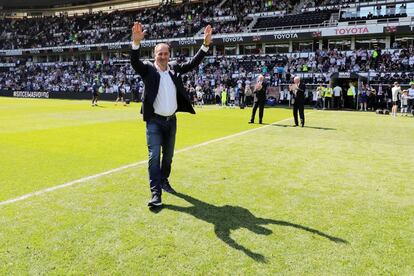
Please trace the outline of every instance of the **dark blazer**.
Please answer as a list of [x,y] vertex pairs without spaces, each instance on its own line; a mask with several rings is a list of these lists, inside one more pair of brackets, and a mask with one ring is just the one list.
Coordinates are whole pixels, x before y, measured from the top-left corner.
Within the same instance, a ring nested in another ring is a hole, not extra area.
[[[145,89],[143,95],[141,111],[144,121],[149,121],[152,117],[154,113],[153,104],[157,96],[160,83],[160,76],[157,70],[153,64],[149,62],[144,62],[140,60],[140,49],[136,50],[131,50],[131,64],[134,69],[141,77],[145,85]],[[200,49],[194,57],[188,62],[181,64],[173,63],[169,63],[170,69],[170,76],[176,87],[177,97],[177,112],[187,112],[192,114],[196,114],[190,102],[189,94],[184,87],[181,77],[181,75],[190,71],[197,67],[202,61],[206,54],[207,53]]]
[[260,90],[254,91],[255,97],[255,102],[264,103],[266,102],[266,92],[268,85],[266,81],[263,81],[262,86],[262,88]]
[[300,82],[298,89],[295,96],[295,103],[299,104],[303,104],[305,100],[305,95],[306,85],[302,82]]

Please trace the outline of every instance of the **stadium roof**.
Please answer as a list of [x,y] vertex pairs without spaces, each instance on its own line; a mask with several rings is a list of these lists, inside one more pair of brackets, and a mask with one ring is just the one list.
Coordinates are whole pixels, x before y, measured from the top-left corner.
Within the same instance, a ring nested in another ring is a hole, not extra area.
[[[68,7],[82,5],[94,4],[101,3],[106,3],[110,5],[112,3],[129,2],[133,2],[126,0],[92,0],[29,0],[31,1],[25,0],[0,0],[0,7],[7,10],[10,9],[40,9],[49,8]],[[141,1],[146,1],[144,0],[138,0]]]

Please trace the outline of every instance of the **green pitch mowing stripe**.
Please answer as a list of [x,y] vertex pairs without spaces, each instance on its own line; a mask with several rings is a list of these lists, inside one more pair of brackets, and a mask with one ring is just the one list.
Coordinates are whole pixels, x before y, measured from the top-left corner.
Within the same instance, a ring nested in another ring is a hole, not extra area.
[[[9,199],[4,201],[0,201],[0,206],[14,203],[31,198],[31,197],[38,196],[54,191],[72,186],[80,183],[84,183],[97,178],[116,173],[135,167],[145,165],[147,164],[147,160],[143,160],[138,162],[137,162],[116,168],[103,172],[93,175],[88,176],[75,180],[65,183],[34,192],[23,195],[16,198]],[[259,128],[255,128],[226,136],[211,140],[198,144],[183,148],[175,151],[175,154],[193,150],[197,148],[206,146],[213,143],[217,143],[229,139],[237,138],[239,136],[245,135],[254,131],[281,123],[292,119],[288,118],[274,123],[265,125]]]
[[[0,194],[0,201],[6,200],[88,176],[146,159],[147,153],[145,138],[145,125],[139,114],[139,105],[134,104],[130,107],[116,106],[112,103],[105,102],[99,107],[90,107],[88,101],[79,101],[0,98],[0,116],[1,120],[0,137],[0,155],[7,157],[0,160],[2,187]],[[242,131],[257,127],[260,125],[248,125],[251,109],[221,109],[215,106],[197,109],[198,115],[179,114],[176,150]],[[285,109],[266,109],[265,122],[273,122],[290,116],[290,111]]]
[[163,194],[164,208],[154,212],[149,211],[145,204],[149,197],[146,168],[142,166],[92,180],[86,185],[77,185],[15,204],[0,207],[0,274],[26,274],[171,275],[229,275],[272,275],[276,274],[301,275],[411,275],[413,270],[413,231],[412,216],[414,212],[411,159],[414,154],[414,148],[410,141],[414,134],[413,118],[394,118],[366,113],[334,112],[317,112],[308,117],[308,128],[292,128],[286,123],[281,123],[232,139],[198,148],[175,156],[171,182],[180,195]]

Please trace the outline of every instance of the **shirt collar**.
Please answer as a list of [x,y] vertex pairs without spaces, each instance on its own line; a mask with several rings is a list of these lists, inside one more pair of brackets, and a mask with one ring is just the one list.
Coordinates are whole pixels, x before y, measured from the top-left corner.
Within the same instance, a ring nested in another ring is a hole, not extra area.
[[167,69],[168,70],[164,71],[161,70],[156,62],[154,62],[154,65],[158,72],[161,73],[167,73],[171,71],[170,67],[171,66],[167,65]]

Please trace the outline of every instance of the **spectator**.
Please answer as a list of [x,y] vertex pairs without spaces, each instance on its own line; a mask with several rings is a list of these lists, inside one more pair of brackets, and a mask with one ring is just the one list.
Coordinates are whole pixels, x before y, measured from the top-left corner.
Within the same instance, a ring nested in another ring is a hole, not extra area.
[[333,90],[334,102],[334,108],[339,109],[341,108],[342,98],[342,88],[338,85],[336,85]]
[[392,116],[396,117],[397,113],[398,105],[398,99],[400,92],[401,94],[401,89],[399,83],[395,81],[394,86],[392,89]]

